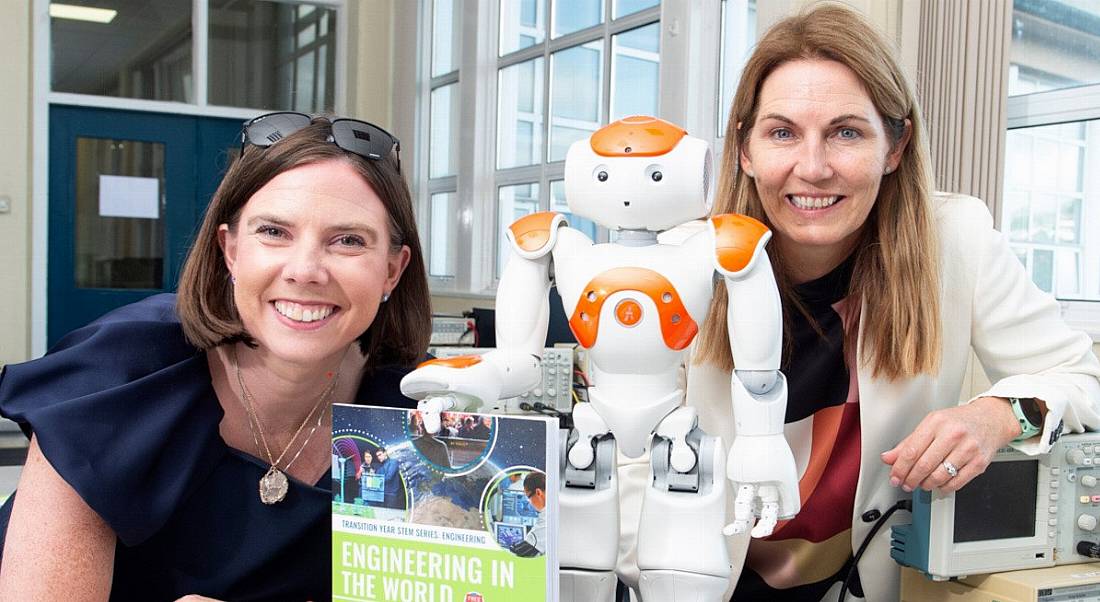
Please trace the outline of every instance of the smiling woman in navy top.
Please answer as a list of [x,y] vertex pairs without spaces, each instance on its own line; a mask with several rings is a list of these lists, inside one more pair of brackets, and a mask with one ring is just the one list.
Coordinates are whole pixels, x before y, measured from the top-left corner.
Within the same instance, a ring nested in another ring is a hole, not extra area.
[[6,368],[0,376],[0,413],[20,423],[32,441],[18,492],[0,512],[4,541],[0,580],[0,600],[173,600],[191,594],[229,600],[326,600],[330,598],[331,406],[333,402],[412,406],[398,391],[399,377],[424,353],[430,331],[429,294],[408,189],[400,173],[396,139],[369,123],[282,113],[258,118],[245,126],[247,145],[214,196],[183,271],[178,295],[163,295],[120,309],[68,335],[44,358]]

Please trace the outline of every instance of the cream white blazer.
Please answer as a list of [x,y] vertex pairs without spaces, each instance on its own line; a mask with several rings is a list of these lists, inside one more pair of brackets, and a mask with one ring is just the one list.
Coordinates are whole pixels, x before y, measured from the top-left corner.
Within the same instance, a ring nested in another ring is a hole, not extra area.
[[[934,198],[940,241],[942,274],[940,295],[943,325],[942,365],[939,374],[894,382],[873,379],[867,366],[858,367],[861,435],[861,466],[854,506],[852,543],[853,554],[873,526],[860,520],[860,515],[871,509],[885,510],[907,494],[889,485],[889,468],[878,456],[912,432],[926,413],[958,404],[970,350],[974,350],[993,386],[978,396],[1033,397],[1044,400],[1049,408],[1042,436],[1033,439],[1032,451],[1041,451],[1039,441],[1047,444],[1052,429],[1063,419],[1067,432],[1079,432],[1087,428],[1100,428],[1100,367],[1088,335],[1070,330],[1061,319],[1058,302],[1035,287],[1008,246],[1005,237],[993,229],[992,219],[984,203],[970,196],[938,194]],[[728,446],[734,435],[729,375],[711,366],[689,366],[686,403],[699,409],[701,427],[711,434],[720,435]],[[899,569],[889,555],[890,525],[909,521],[907,513],[898,511],[876,536],[860,561],[859,574],[868,600],[885,601],[899,598]],[[730,548],[735,578],[740,572],[748,539],[730,538]],[[808,458],[810,441],[795,437],[792,441],[801,476]],[[837,583],[825,598],[835,600],[840,587]]]

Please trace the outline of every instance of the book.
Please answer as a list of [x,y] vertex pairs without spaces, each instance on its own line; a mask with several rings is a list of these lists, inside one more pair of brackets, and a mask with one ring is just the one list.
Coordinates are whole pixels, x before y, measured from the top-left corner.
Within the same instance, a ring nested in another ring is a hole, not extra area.
[[539,416],[494,415],[450,412],[442,414],[442,430],[434,435],[425,433],[417,410],[338,404],[334,406],[332,446],[332,558],[333,600],[364,602],[439,602],[558,601],[558,565],[557,560],[558,420]]

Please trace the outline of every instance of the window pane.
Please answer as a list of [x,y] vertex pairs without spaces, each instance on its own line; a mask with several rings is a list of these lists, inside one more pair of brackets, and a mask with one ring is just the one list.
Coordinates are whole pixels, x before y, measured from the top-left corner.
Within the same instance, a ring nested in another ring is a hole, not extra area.
[[603,0],[552,0],[554,14],[553,25],[553,37],[555,38],[599,24],[603,22],[604,8]]
[[724,136],[727,125],[730,109],[744,64],[756,39],[756,0],[722,0],[722,36],[720,60],[720,94],[718,106],[718,136]]
[[1061,249],[1056,253],[1057,261],[1055,272],[1056,274],[1057,291],[1062,294],[1068,297],[1075,297],[1079,295],[1079,280],[1078,267],[1079,253],[1069,250]]
[[211,104],[275,110],[296,110],[311,113],[331,112],[334,106],[335,56],[335,10],[303,4],[266,2],[261,0],[242,0],[237,2],[211,3],[209,14],[209,100]]
[[147,3],[141,2],[119,3],[105,3],[100,0],[66,0],[66,4],[97,8],[103,6],[117,7],[117,12],[109,24],[54,17],[50,19],[51,43],[51,87],[53,91],[118,97],[187,102],[193,102],[191,1]]
[[1100,121],[1079,122],[1020,128],[1009,131],[1006,140],[1005,194],[1000,227],[1009,237],[1017,254],[1030,253],[1031,275],[1037,285],[1063,299],[1100,300]]
[[1033,253],[1033,269],[1032,278],[1036,285],[1042,290],[1048,292],[1053,292],[1053,251],[1045,249],[1036,249]]
[[432,90],[430,102],[430,118],[429,177],[434,178],[452,175],[456,173],[457,116],[458,104],[457,84],[452,84]]
[[453,213],[455,206],[455,192],[431,194],[430,206],[429,275],[436,277],[453,277],[455,273],[456,256],[451,247],[456,239],[455,231],[458,221]]
[[600,108],[602,100],[602,68],[603,44],[602,40],[562,50],[551,56],[551,121],[549,161],[558,161],[564,158],[570,144],[589,135],[600,127]]
[[1054,0],[1015,0],[1013,16],[1013,37],[1010,48],[1009,96],[1100,82],[1100,45],[1096,42],[1100,31],[1100,3],[1092,1]]
[[613,0],[613,19],[617,19],[622,16],[628,15],[660,4],[660,0]]
[[612,85],[612,103],[610,119],[612,121],[631,115],[656,115],[658,107],[659,53],[659,22],[631,30],[614,36],[612,43],[613,54],[612,65],[613,80]]
[[542,43],[545,36],[545,26],[544,0],[500,0],[500,37],[499,56],[534,45]]
[[543,105],[543,58],[539,57],[500,70],[498,88],[497,165],[500,169],[538,163],[542,161]]
[[565,198],[565,193],[564,180],[550,181],[551,203],[550,210],[561,213],[566,216],[569,226],[587,235],[591,240],[596,241],[597,233],[597,225],[590,220],[572,214]]
[[1003,218],[1008,224],[1007,231],[1011,240],[1028,240],[1030,216],[1029,194],[1020,192],[1005,192],[1005,205],[1003,211]]
[[[163,285],[165,178],[164,171],[165,149],[162,143],[78,137],[76,146],[75,257],[75,285],[82,288],[160,289]],[[140,192],[147,202],[141,207],[115,202],[119,194],[129,197]]]
[[434,0],[433,5],[432,38],[432,62],[431,73],[433,77],[449,73],[458,68],[459,52],[458,43],[461,37],[456,33],[460,28],[459,17],[461,13],[458,6],[458,0]]
[[515,221],[521,217],[539,211],[539,183],[528,183],[499,187],[498,194],[498,217],[497,224],[498,240],[497,244],[498,250],[496,266],[496,272],[498,279],[502,273],[510,254],[509,244],[504,234],[505,230]]

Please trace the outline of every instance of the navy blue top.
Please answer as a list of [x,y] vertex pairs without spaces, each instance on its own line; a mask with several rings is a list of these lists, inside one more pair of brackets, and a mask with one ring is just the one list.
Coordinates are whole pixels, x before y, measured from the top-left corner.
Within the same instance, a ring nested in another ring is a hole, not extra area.
[[[42,452],[64,480],[108,523],[118,537],[111,600],[173,600],[190,592],[225,600],[329,600],[331,596],[331,489],[327,472],[316,485],[290,479],[290,489],[284,501],[270,506],[259,502],[258,483],[269,465],[226,444],[218,432],[223,413],[212,386],[206,355],[186,342],[175,309],[175,295],[164,294],[121,308],[66,336],[44,358],[6,367],[0,374],[0,414],[19,423],[26,434],[35,433]],[[363,377],[355,402],[396,407],[415,407],[415,402],[400,395],[398,384],[406,368],[379,368]],[[6,533],[12,502],[0,509],[0,537]]]

